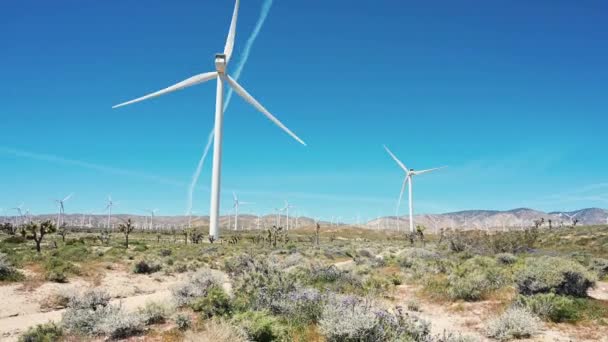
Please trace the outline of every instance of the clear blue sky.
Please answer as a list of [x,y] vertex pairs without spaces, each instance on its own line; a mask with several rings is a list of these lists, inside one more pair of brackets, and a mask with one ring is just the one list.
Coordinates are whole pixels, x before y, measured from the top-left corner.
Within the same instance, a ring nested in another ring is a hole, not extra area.
[[[343,220],[393,214],[403,174],[381,148],[386,143],[408,166],[416,169],[447,165],[447,169],[417,178],[414,189],[417,213],[473,209],[507,209],[526,206],[544,210],[564,210],[607,205],[608,194],[606,126],[608,122],[608,3],[604,1],[355,1],[275,0],[241,77],[241,84],[310,145],[303,148],[239,98],[234,98],[225,120],[222,211],[230,210],[232,189],[240,192],[242,200],[257,203],[244,211],[268,212],[288,198],[306,214],[319,217],[342,216]],[[58,1],[8,1],[0,4],[0,119],[0,208],[12,207],[22,202],[35,213],[56,211],[51,199],[77,193],[66,205],[66,212],[101,211],[109,192],[120,204],[115,211],[136,213],[141,208],[159,207],[160,214],[182,214],[186,207],[186,189],[213,123],[215,85],[208,84],[114,111],[111,105],[153,91],[200,72],[213,70],[213,55],[224,47],[233,1],[162,1],[158,0]],[[234,59],[235,63],[259,16],[262,0],[242,1]],[[209,158],[195,196],[195,211],[208,214],[210,170]]]

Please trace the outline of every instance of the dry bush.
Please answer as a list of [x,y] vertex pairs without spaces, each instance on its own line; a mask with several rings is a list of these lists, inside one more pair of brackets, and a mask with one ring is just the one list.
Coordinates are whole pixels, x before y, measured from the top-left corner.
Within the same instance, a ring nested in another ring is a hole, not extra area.
[[513,339],[528,338],[533,336],[539,332],[541,324],[540,319],[525,309],[517,307],[511,307],[500,316],[489,321],[486,326],[486,336],[503,341]]

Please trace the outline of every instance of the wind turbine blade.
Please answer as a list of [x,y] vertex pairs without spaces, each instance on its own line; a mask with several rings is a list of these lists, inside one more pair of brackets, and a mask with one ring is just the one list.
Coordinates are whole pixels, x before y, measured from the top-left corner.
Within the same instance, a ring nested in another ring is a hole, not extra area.
[[117,108],[159,96],[179,90],[198,84],[211,80],[217,76],[217,72],[207,72],[189,78],[176,84],[166,88],[158,91],[133,100],[128,101],[114,106],[111,108]]
[[225,81],[226,80],[233,89],[238,94],[249,103],[255,107],[259,111],[288,134],[300,143],[306,147],[306,143],[302,140],[284,125],[254,98],[241,86],[233,79],[228,75],[222,76]]
[[409,179],[409,176],[406,176],[403,182],[398,200],[396,210],[396,215],[398,218],[398,210],[399,210],[403,195],[406,188],[407,183]]
[[226,56],[226,63],[228,63],[231,57],[234,47],[235,38],[236,32],[237,20],[240,1],[236,0],[235,7],[234,6],[233,14],[229,30],[225,46],[224,53]]
[[237,196],[235,192],[233,192],[233,198],[236,203],[238,200]]
[[391,157],[405,172],[409,172],[409,169],[394,155],[386,145],[383,145],[384,148]]
[[64,202],[70,199],[74,194],[75,193],[71,193],[63,199],[62,202]]
[[419,175],[431,172],[437,170],[441,169],[446,168],[446,166],[442,166],[442,167],[435,168],[423,170],[418,171],[414,171],[415,176],[416,175]]

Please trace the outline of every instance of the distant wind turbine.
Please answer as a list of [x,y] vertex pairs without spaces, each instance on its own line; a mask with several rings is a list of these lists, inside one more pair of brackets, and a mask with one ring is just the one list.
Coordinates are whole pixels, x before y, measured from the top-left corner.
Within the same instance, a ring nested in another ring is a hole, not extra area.
[[233,195],[234,221],[234,231],[238,230],[238,225],[239,209],[240,205],[243,205],[254,204],[250,202],[243,202],[239,201],[237,194],[233,191]]
[[567,217],[570,219],[571,225],[574,225],[574,218],[577,216],[582,212],[580,211],[578,212],[574,213],[576,214],[571,215],[567,213],[561,213],[559,214]]
[[286,222],[287,220],[286,226],[286,230],[289,230],[289,209],[291,208],[295,208],[295,206],[290,205],[288,201],[286,199],[285,202],[285,206],[282,208],[278,210],[283,211],[287,212],[286,213]]
[[107,205],[105,209],[106,210],[108,211],[107,222],[107,229],[110,229],[111,227],[111,223],[112,209],[115,204],[116,206],[116,203],[114,203],[111,197],[111,195],[109,195]]
[[211,190],[210,211],[210,223],[209,234],[218,240],[219,236],[220,183],[221,173],[222,140],[223,122],[224,82],[227,82],[230,87],[244,99],[289,135],[302,144],[306,145],[303,141],[284,125],[275,117],[230,76],[226,72],[234,48],[237,20],[240,0],[236,0],[232,18],[225,47],[224,52],[215,56],[215,63],[216,71],[199,74],[185,80],[169,87],[133,100],[122,103],[113,107],[116,108],[149,99],[189,87],[215,79],[217,80],[216,103],[214,133],[214,150],[212,172]]
[[398,199],[396,211],[397,213],[397,219],[398,217],[398,212],[405,188],[409,182],[409,211],[410,231],[413,232],[415,231],[414,227],[413,208],[413,201],[412,186],[414,176],[423,174],[431,172],[440,169],[445,168],[443,167],[435,168],[418,171],[416,171],[413,169],[409,169],[389,150],[387,146],[383,146],[387,152],[391,157],[401,168],[406,174],[403,182],[400,194]]
[[150,213],[150,218],[149,229],[151,232],[154,228],[153,221],[154,223],[154,218],[156,214],[159,210],[160,209],[146,209],[147,212]]
[[75,194],[71,193],[69,195],[62,199],[58,199],[54,201],[58,204],[58,211],[57,226],[60,227],[62,226],[62,220],[63,216],[65,213],[65,208],[64,206],[65,202],[69,200],[69,199]]

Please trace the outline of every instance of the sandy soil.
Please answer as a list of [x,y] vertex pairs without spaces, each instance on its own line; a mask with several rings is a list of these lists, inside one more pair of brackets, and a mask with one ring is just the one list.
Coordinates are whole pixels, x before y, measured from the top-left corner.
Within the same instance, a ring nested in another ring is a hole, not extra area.
[[122,305],[125,309],[133,311],[150,301],[159,302],[169,302],[171,298],[171,288],[186,279],[189,274],[180,274],[176,276],[156,275],[136,275],[123,270],[108,270],[99,284],[95,284],[89,280],[78,278],[72,279],[68,284],[45,283],[38,287],[28,288],[22,285],[10,285],[0,287],[0,337],[0,341],[16,341],[20,333],[35,325],[52,321],[56,322],[60,320],[63,310],[56,310],[41,307],[41,303],[46,299],[55,294],[66,293],[77,293],[93,287],[100,287],[107,291],[114,298],[111,303]]
[[[396,292],[397,304],[406,307],[407,301],[415,298],[420,306],[420,312],[415,314],[430,322],[432,333],[436,335],[448,331],[477,338],[481,341],[493,341],[484,336],[484,326],[486,321],[497,315],[500,310],[500,303],[496,301],[466,302],[450,304],[437,304],[422,300],[416,296],[419,288],[408,285],[399,285]],[[608,342],[608,327],[595,325],[590,326],[563,324],[544,324],[542,333],[532,338],[517,341],[538,342],[565,342],[576,341],[587,342],[596,341]],[[608,291],[602,294],[607,295]]]
[[608,301],[608,282],[603,282],[599,281],[598,283],[597,281],[595,288],[591,289],[588,291],[588,295],[593,298],[604,301]]

